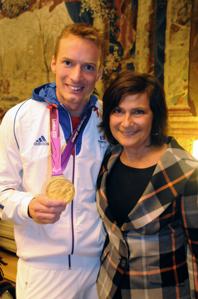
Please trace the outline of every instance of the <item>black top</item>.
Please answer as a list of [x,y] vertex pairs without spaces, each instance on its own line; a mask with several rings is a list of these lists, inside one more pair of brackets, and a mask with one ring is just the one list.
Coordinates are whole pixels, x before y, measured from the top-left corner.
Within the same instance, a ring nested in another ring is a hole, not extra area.
[[146,168],[135,168],[124,165],[119,158],[114,165],[110,173],[107,178],[107,184],[106,188],[107,195],[110,211],[120,227],[121,227],[123,223],[129,221],[127,217],[129,213],[133,208],[144,191],[151,177],[156,165]]

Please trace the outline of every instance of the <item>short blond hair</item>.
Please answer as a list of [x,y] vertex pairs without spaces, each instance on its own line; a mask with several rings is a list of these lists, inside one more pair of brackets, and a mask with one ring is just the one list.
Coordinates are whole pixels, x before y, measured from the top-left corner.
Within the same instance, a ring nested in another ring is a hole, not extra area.
[[89,40],[93,42],[99,49],[101,54],[100,57],[100,63],[102,64],[104,63],[105,49],[103,36],[100,31],[93,26],[88,24],[82,23],[75,23],[67,25],[64,29],[63,29],[61,33],[58,37],[56,41],[54,53],[54,57],[57,58],[60,43],[61,39],[66,38],[67,36],[71,34],[81,38]]

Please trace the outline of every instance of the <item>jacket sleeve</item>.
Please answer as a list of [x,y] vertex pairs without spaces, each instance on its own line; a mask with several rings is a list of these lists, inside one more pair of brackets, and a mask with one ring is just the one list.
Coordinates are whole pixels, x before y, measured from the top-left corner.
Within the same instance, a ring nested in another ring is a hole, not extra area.
[[193,294],[192,297],[198,299],[198,170],[197,167],[188,181],[187,181],[181,203],[181,211],[183,223],[189,247],[188,254],[188,265],[190,277],[191,286]]
[[33,197],[33,195],[29,193],[24,191],[21,186],[22,186],[23,172],[19,146],[15,134],[16,111],[14,107],[7,112],[2,121],[0,127],[0,218],[5,219],[3,220],[9,219],[18,224],[27,219],[28,219],[28,215],[27,211],[29,202]]

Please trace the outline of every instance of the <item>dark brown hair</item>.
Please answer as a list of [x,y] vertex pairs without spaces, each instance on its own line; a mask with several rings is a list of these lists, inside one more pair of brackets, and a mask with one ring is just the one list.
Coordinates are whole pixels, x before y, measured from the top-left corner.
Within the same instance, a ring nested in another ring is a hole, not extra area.
[[129,70],[121,73],[111,82],[109,86],[106,90],[103,97],[103,114],[102,121],[100,126],[103,130],[109,142],[114,144],[118,143],[113,136],[110,129],[109,122],[110,115],[116,106],[117,107],[124,96],[132,94],[147,93],[150,105],[153,115],[152,127],[151,132],[150,140],[152,145],[160,145],[164,143],[166,135],[168,114],[167,109],[164,90],[157,78],[149,74],[143,73],[139,73]]

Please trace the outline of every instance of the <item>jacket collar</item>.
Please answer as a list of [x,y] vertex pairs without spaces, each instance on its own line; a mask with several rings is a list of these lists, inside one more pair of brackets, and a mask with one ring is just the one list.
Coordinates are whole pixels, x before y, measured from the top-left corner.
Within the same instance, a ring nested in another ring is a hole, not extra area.
[[[194,170],[194,167],[198,167],[198,162],[178,144],[175,138],[169,137],[167,150],[157,164],[150,181],[138,202],[129,215],[130,222],[123,224],[121,230],[125,231],[133,228],[138,229],[152,221],[165,211],[172,201],[182,193],[186,182]],[[101,181],[101,189],[104,196],[106,197],[105,192],[105,186],[107,175],[110,171],[121,153],[122,149],[119,145],[112,148],[112,153],[103,171],[103,177]],[[105,214],[108,210],[107,200],[105,200],[102,207],[105,218]]]

